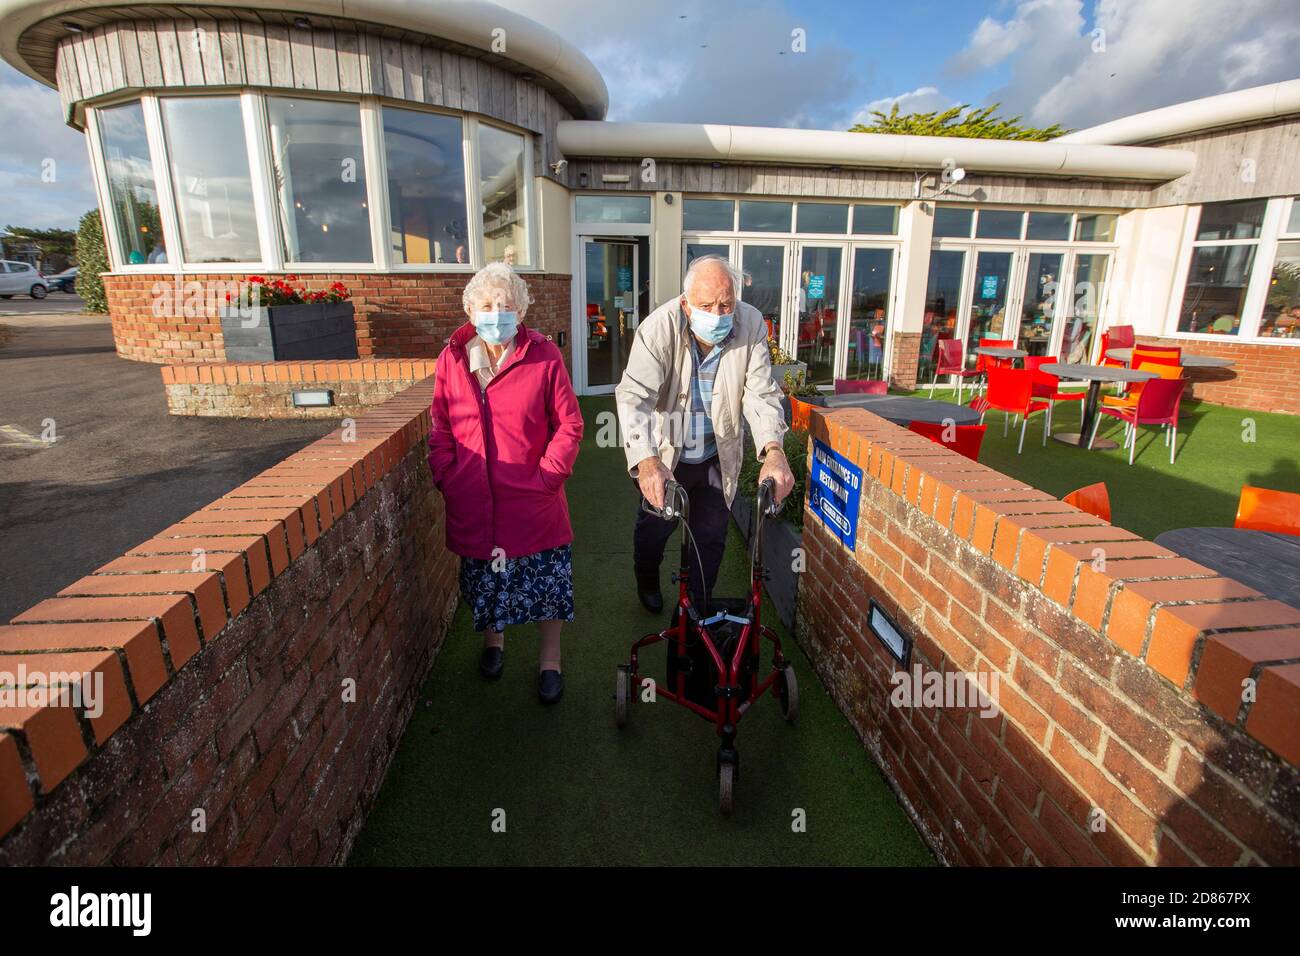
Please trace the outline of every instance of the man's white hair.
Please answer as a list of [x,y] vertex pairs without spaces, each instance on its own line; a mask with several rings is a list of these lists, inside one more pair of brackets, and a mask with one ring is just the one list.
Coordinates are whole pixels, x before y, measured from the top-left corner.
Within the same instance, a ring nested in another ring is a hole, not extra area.
[[743,278],[741,273],[727,258],[716,255],[704,255],[694,259],[688,267],[683,280],[683,293],[688,299],[695,280],[700,270],[709,265],[716,265],[729,277],[735,297],[739,300],[743,289]]
[[503,262],[493,262],[480,269],[469,281],[465,287],[462,300],[465,313],[472,316],[473,310],[472,303],[480,294],[492,290],[498,290],[506,292],[506,301],[522,318],[532,301],[525,280],[508,265]]

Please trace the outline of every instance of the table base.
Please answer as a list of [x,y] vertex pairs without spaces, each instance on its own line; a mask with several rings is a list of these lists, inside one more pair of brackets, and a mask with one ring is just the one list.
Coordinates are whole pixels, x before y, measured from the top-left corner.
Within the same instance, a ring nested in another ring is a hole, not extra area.
[[[1051,435],[1054,440],[1070,445],[1086,449],[1088,448],[1087,437],[1079,433],[1072,433],[1062,432]],[[1093,443],[1092,450],[1113,450],[1120,447],[1117,443],[1108,439],[1097,437]]]

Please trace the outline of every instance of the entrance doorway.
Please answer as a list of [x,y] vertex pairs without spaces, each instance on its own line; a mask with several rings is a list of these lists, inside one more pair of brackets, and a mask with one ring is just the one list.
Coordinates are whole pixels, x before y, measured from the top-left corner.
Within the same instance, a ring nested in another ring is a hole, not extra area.
[[582,296],[581,339],[574,343],[582,350],[581,381],[584,393],[599,394],[610,393],[620,380],[643,308],[642,267],[639,245],[637,239],[582,237],[580,287]]

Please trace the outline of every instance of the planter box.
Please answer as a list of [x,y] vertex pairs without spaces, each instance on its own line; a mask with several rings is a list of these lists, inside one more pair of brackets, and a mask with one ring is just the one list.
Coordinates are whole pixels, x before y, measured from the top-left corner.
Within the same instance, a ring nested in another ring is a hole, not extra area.
[[224,307],[220,315],[227,361],[252,361],[358,359],[354,310],[351,302],[311,303],[246,309]]
[[801,381],[807,373],[807,363],[803,362],[796,362],[788,364],[773,364],[772,371],[774,380],[779,387],[784,388],[784,377],[786,373],[791,373],[797,381]]
[[[768,519],[764,525],[762,559],[769,576],[763,587],[782,623],[793,636],[794,631],[799,575],[791,569],[794,549],[802,546],[802,530],[780,519]],[[743,538],[749,542],[755,501],[738,493],[733,500],[731,511]]]

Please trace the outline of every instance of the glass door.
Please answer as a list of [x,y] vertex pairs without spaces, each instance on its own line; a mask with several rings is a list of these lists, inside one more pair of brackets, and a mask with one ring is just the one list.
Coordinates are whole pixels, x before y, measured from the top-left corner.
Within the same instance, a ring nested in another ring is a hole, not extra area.
[[983,338],[1007,339],[1007,318],[1014,253],[1010,251],[982,249],[975,252],[965,323],[966,367],[973,367],[978,357],[975,351]]
[[918,381],[932,382],[938,357],[939,341],[957,338],[961,302],[963,297],[963,279],[966,269],[966,251],[959,249],[932,249],[930,257],[919,357]]
[[807,382],[818,385],[831,385],[834,378],[837,341],[842,312],[841,285],[845,252],[844,246],[798,243],[796,258],[798,266],[796,313],[796,358],[808,365]]
[[788,243],[741,242],[740,267],[744,275],[741,299],[760,310],[767,324],[769,337],[781,342],[782,305],[786,297],[786,255]]
[[853,248],[848,319],[848,325],[841,335],[844,351],[839,378],[883,380],[886,350],[889,339],[890,310],[894,251],[888,247],[858,247]]
[[1057,340],[1057,319],[1061,311],[1064,252],[1023,251],[1019,254],[1025,258],[1021,291],[1015,310],[1018,314],[1017,347],[1025,350],[1029,356],[1051,355],[1051,348]]
[[1108,253],[1077,253],[1074,258],[1073,273],[1065,305],[1066,312],[1059,353],[1066,362],[1087,363],[1094,349],[1095,333],[1108,278],[1111,258]]
[[583,280],[585,315],[585,392],[608,393],[621,378],[638,320],[637,308],[638,268],[636,243],[583,237]]

